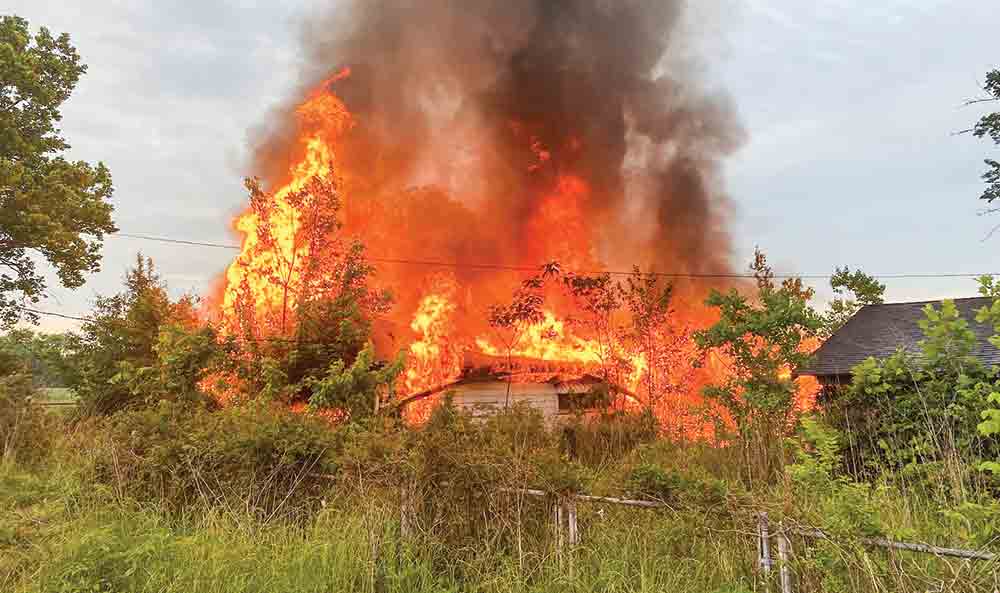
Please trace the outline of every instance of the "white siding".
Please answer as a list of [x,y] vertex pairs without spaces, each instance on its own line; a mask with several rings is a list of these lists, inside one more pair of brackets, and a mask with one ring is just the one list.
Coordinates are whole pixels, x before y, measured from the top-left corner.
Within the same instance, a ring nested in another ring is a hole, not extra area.
[[[503,409],[507,400],[508,383],[497,381],[474,382],[458,385],[452,390],[454,405],[459,409],[478,415],[488,414]],[[554,418],[558,413],[558,397],[554,385],[546,383],[510,383],[510,405],[525,404],[539,410],[545,418]]]

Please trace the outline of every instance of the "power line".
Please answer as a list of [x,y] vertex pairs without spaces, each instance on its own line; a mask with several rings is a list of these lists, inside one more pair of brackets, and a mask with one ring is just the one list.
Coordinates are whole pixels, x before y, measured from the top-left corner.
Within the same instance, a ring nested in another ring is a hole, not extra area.
[[122,233],[120,232],[108,235],[110,237],[119,237],[139,239],[153,241],[186,245],[193,246],[202,246],[206,247],[230,249],[237,250],[242,249],[237,245],[194,241],[168,238],[139,234]]
[[[387,258],[366,256],[370,262],[404,265],[416,265],[432,267],[441,267],[520,272],[536,272],[542,269],[542,265],[532,267],[497,264],[437,261],[433,260]],[[128,233],[117,233],[107,236],[137,239],[181,245],[239,250],[239,245],[195,241]],[[1000,276],[1000,273],[956,273],[872,274],[873,277],[881,279],[933,279],[956,278],[978,278],[984,276]],[[754,279],[754,274],[659,272],[642,272],[657,277],[679,279]],[[832,278],[832,274],[775,274],[773,278],[780,279],[827,280]],[[563,271],[584,275],[597,275],[604,274],[626,276],[631,276],[635,272],[627,271],[587,271],[567,269]]]
[[[238,340],[258,343],[265,342],[290,343],[301,345],[332,346],[336,345],[330,341],[312,340],[306,340],[290,338],[272,337],[257,338],[244,336],[240,336]],[[20,306],[14,306],[16,308],[33,314],[86,322],[94,321],[94,319],[90,318],[42,310]]]
[[84,322],[91,321],[91,319],[77,316],[39,310],[27,307],[16,306],[14,307],[23,311],[38,315],[57,317],[71,320],[84,321]]

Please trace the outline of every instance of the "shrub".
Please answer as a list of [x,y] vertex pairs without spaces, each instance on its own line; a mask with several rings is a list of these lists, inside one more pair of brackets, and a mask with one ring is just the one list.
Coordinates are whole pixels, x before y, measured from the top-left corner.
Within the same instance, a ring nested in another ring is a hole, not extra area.
[[264,405],[229,408],[214,412],[170,402],[162,402],[156,407],[119,413],[111,418],[106,433],[108,449],[97,463],[98,478],[114,487],[119,495],[160,503],[176,513],[197,504],[244,509],[264,520],[283,515],[294,515],[316,509],[329,485],[328,475],[335,471],[334,454],[337,448],[337,436],[327,423],[319,419]]
[[797,501],[796,507],[803,515],[806,523],[818,524],[831,531],[849,535],[876,535],[882,532],[879,509],[873,502],[867,485],[852,482],[847,476],[837,472],[842,467],[841,450],[841,437],[837,431],[814,418],[804,418],[801,424],[799,438],[791,443],[797,462],[785,467],[791,483],[791,494]]
[[920,325],[925,336],[919,355],[899,352],[883,360],[869,359],[853,368],[853,384],[829,406],[826,418],[847,435],[848,465],[856,477],[886,475],[893,472],[908,479],[910,483],[949,500],[964,500],[972,486],[982,481],[974,471],[978,464],[997,455],[997,444],[978,432],[977,428],[988,408],[996,371],[984,367],[973,354],[977,338],[952,301],[944,301],[939,311],[928,305]]
[[578,460],[586,466],[595,467],[616,463],[640,445],[651,443],[657,439],[659,432],[659,423],[651,410],[647,409],[638,413],[615,411],[601,414],[595,417],[577,416],[563,426],[561,432],[563,449],[570,458]]
[[46,458],[51,443],[49,423],[44,410],[31,404],[36,391],[29,375],[16,374],[0,378],[0,462],[7,463],[15,462],[29,466],[36,464]]
[[628,477],[628,489],[634,494],[646,498],[657,500],[669,505],[684,505],[705,508],[720,505],[725,502],[728,490],[725,482],[707,475],[698,468],[683,472],[676,469],[665,468],[656,464],[644,463],[634,468]]
[[[81,328],[81,332],[71,339],[72,362],[77,374],[72,385],[79,397],[79,411],[83,414],[108,415],[127,408],[145,405],[158,394],[150,391],[134,389],[138,383],[138,369],[156,366],[158,357],[157,349],[161,330],[172,324],[194,327],[197,317],[195,299],[186,296],[175,302],[169,298],[166,285],[158,275],[152,261],[138,254],[135,267],[126,272],[123,292],[111,297],[98,297],[93,312]],[[123,380],[119,375],[125,370],[130,380]]]

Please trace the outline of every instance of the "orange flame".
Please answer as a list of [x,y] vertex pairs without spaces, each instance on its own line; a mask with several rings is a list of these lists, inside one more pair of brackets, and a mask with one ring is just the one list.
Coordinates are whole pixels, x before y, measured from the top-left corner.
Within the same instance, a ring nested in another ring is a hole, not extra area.
[[422,299],[410,327],[421,337],[409,346],[408,364],[404,376],[404,386],[406,393],[416,393],[454,381],[460,376],[462,363],[461,354],[450,342],[454,329],[452,321],[456,307],[449,295],[432,293]]
[[[300,141],[304,156],[291,168],[289,181],[274,191],[272,207],[259,211],[251,208],[236,218],[233,228],[243,236],[240,254],[227,269],[222,303],[223,317],[234,330],[234,315],[241,297],[251,296],[254,301],[249,304],[261,316],[287,306],[287,294],[295,292],[307,266],[309,245],[299,238],[303,227],[302,213],[290,198],[306,190],[311,180],[325,178],[333,173],[335,162],[334,151],[323,135],[344,133],[351,125],[351,117],[343,103],[331,93],[316,90],[296,111],[303,135]],[[350,70],[344,70],[324,83],[321,88],[349,76]],[[262,241],[262,235],[265,227],[270,241]],[[282,278],[275,282],[275,274],[280,272]]]
[[[380,175],[393,166],[392,155],[358,158],[368,148],[359,124],[330,87],[351,77],[351,68],[345,68],[318,84],[295,110],[297,138],[284,156],[289,159],[284,175],[268,195],[269,208],[250,208],[235,219],[233,228],[242,235],[241,252],[227,269],[221,304],[223,320],[231,331],[238,330],[238,309],[249,306],[262,319],[289,307],[288,295],[300,289],[312,254],[307,238],[308,225],[296,197],[310,189],[313,180],[335,177],[344,182],[345,229],[360,235],[376,254],[403,258],[422,241],[441,241],[428,249],[426,256],[444,259],[433,251],[435,245],[464,256],[462,240],[447,241],[452,216],[467,216],[463,224],[480,223],[484,228],[472,232],[490,233],[497,225],[489,218],[493,210],[476,213],[458,201],[437,198],[436,207],[448,206],[449,219],[436,219],[395,194],[378,195]],[[630,352],[616,337],[602,340],[579,336],[568,321],[577,313],[571,304],[560,300],[544,309],[542,322],[525,328],[509,352],[490,337],[485,325],[459,317],[458,294],[480,311],[506,289],[510,278],[470,273],[419,292],[431,277],[424,268],[379,270],[380,279],[388,278],[392,288],[410,295],[397,304],[395,324],[412,329],[412,341],[398,346],[408,353],[401,387],[405,394],[419,393],[456,380],[462,373],[463,344],[474,344],[482,353],[501,358],[508,355],[575,364],[593,374],[618,378],[619,387],[630,390],[685,389],[685,400],[695,401],[706,376],[727,372],[712,363],[700,371],[674,364],[662,347]],[[524,220],[518,238],[497,248],[510,250],[508,261],[536,263],[555,260],[573,268],[604,269],[595,247],[598,239],[591,205],[597,197],[586,173],[569,167],[560,169],[559,154],[577,155],[585,148],[581,138],[573,134],[551,150],[522,123],[510,122],[511,129],[523,142],[533,186],[525,190],[538,193],[530,208],[517,213]],[[708,316],[694,305],[684,311],[684,327],[705,326]],[[689,331],[680,336],[685,356],[695,351]],[[408,206],[409,217],[391,218]],[[664,344],[674,338],[656,334]],[[469,229],[461,229],[460,237],[469,237]]]

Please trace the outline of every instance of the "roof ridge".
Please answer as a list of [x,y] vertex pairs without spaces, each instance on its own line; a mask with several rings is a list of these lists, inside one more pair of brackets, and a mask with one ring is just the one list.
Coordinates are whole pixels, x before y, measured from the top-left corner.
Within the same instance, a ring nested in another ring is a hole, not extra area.
[[992,324],[975,321],[975,311],[990,302],[990,297],[979,296],[953,299],[928,300],[904,303],[887,303],[865,306],[831,337],[822,344],[811,361],[798,371],[802,374],[829,375],[848,374],[854,366],[870,356],[881,358],[889,356],[899,348],[914,349],[925,337],[920,327],[920,320],[924,317],[922,310],[926,305],[939,306],[944,300],[953,300],[960,316],[969,322],[969,327],[975,334],[977,340],[972,353],[986,365],[1000,364],[1000,349],[987,340],[993,333]]
[[988,300],[992,297],[984,296],[976,296],[974,297],[959,297],[955,298],[951,297],[919,301],[909,301],[885,303],[877,303],[864,305],[862,308],[891,306],[906,305],[914,305],[940,303],[947,300],[955,302],[963,301],[984,300]]

